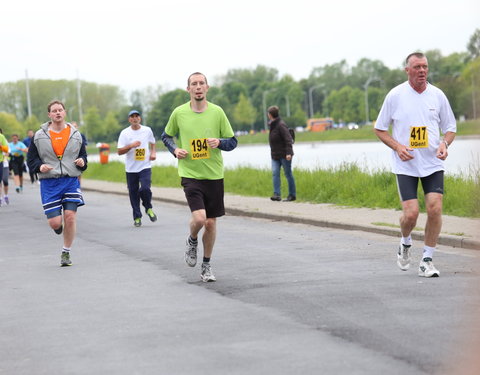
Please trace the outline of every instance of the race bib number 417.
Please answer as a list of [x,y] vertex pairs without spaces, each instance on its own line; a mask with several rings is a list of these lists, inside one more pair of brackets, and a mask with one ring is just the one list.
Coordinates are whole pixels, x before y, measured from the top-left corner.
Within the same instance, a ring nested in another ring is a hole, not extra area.
[[409,146],[412,148],[428,148],[428,134],[427,127],[425,126],[411,126],[410,131]]
[[208,146],[207,139],[205,138],[201,138],[197,139],[192,139],[190,142],[191,159],[193,160],[204,159],[209,159],[210,157],[210,150]]

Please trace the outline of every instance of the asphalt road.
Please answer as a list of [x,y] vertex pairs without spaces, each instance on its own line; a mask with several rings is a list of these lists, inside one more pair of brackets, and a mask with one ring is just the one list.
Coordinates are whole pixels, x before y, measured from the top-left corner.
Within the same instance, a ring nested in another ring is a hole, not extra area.
[[186,267],[183,257],[189,214],[187,206],[154,203],[159,221],[151,224],[145,217],[142,228],[133,228],[128,199],[123,196],[85,192],[86,206],[79,209],[77,238],[72,251],[73,267],[59,268],[61,239],[50,230],[42,213],[37,186],[27,186],[22,195],[11,195],[11,206],[0,207],[0,374],[462,374],[475,367],[470,361],[478,352],[480,332],[479,251],[440,247],[434,259],[442,277],[434,279],[419,278],[416,273],[421,250],[414,251],[414,266],[407,272],[398,271],[395,261],[396,238],[369,233],[320,228],[306,225],[230,216],[218,220],[218,236],[212,263],[218,282],[205,284],[200,281],[198,268]]

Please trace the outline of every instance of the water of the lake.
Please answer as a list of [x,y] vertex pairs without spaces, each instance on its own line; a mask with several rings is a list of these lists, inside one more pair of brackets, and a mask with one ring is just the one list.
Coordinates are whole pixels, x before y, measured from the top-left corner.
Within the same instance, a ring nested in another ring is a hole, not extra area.
[[[294,145],[294,155],[293,168],[313,170],[318,168],[322,169],[339,166],[343,163],[355,163],[363,170],[370,172],[383,169],[390,170],[391,160],[391,152],[389,148],[379,141],[367,142],[358,142],[330,142],[298,143]],[[480,138],[456,139],[449,149],[449,155],[445,163],[446,173],[452,175],[464,175],[473,176],[478,175],[480,168]],[[240,166],[248,166],[260,169],[271,169],[270,149],[268,145],[239,145],[233,152],[223,152],[225,168],[234,168]],[[157,160],[152,164],[157,165],[176,165],[176,159],[168,152],[157,152]],[[118,156],[114,151],[110,155],[110,160],[124,160],[124,156]],[[99,155],[89,155],[89,161],[99,162]]]

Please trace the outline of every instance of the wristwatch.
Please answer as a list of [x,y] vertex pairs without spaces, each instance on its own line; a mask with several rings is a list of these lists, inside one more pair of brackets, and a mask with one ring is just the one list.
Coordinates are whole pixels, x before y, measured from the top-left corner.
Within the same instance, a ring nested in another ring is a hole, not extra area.
[[449,146],[449,142],[448,144],[447,139],[446,141],[444,138],[443,143],[445,143],[447,150]]

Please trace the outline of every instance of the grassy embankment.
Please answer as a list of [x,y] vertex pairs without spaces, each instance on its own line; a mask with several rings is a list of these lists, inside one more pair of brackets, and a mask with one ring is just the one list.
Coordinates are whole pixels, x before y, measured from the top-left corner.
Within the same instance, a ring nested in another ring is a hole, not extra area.
[[[298,200],[315,203],[329,203],[355,207],[388,208],[401,209],[399,202],[395,178],[389,171],[377,171],[372,174],[363,173],[356,164],[346,164],[336,168],[320,169],[313,171],[295,170],[295,175]],[[446,176],[445,183],[444,214],[466,217],[480,217],[480,186],[478,166],[471,166],[477,169],[476,178]],[[242,167],[225,171],[225,192],[248,196],[270,197],[272,188],[270,169],[257,169]],[[121,182],[125,181],[124,163],[114,162],[106,165],[91,163],[83,176],[87,178]],[[370,126],[367,133],[366,128],[357,130],[336,130],[324,133],[297,133],[297,142],[329,140],[337,133],[335,140],[352,140],[346,135],[353,134],[363,140],[369,139],[376,140],[371,135],[372,131]],[[153,167],[152,184],[156,186],[173,187],[179,187],[179,178],[175,167]],[[480,134],[480,121],[472,123],[459,124],[458,135],[467,135]],[[251,136],[240,137],[240,143],[261,143],[256,141],[260,136],[264,136],[266,141],[266,134],[259,134]],[[419,194],[422,210],[424,210],[423,194]],[[286,182],[282,174],[282,187],[287,187]],[[253,138],[255,142],[247,142],[247,137]]]

